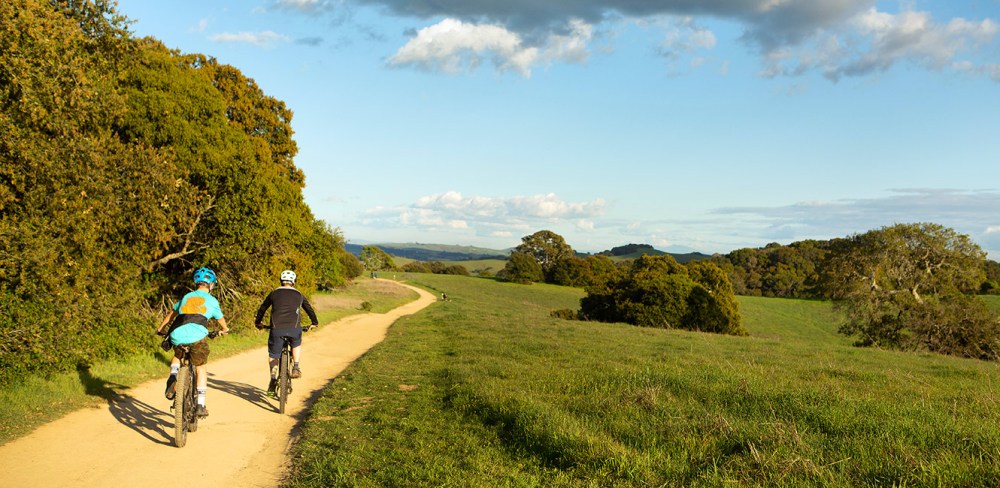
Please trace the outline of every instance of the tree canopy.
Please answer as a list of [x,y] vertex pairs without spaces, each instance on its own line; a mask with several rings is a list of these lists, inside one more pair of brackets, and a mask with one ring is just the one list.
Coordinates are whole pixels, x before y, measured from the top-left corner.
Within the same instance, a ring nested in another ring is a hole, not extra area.
[[997,359],[1000,348],[1000,323],[973,294],[985,280],[984,266],[985,253],[966,236],[938,224],[919,223],[915,224],[899,224],[855,235],[838,242],[824,271],[826,287],[846,312],[847,321],[841,328],[842,332],[856,337],[859,344],[892,348],[915,349],[987,359]]
[[581,301],[580,315],[587,319],[611,322],[624,322],[641,326],[664,328],[673,328],[738,335],[747,335],[742,326],[737,304],[727,274],[711,262],[693,262],[687,266],[679,264],[669,255],[655,256],[643,256],[633,261],[627,273],[619,279],[586,288],[587,294]]
[[110,1],[10,0],[0,4],[0,187],[0,380],[14,377],[19,372],[63,369],[104,357],[129,354],[153,346],[148,327],[163,306],[189,289],[191,270],[201,266],[214,267],[220,279],[217,289],[229,318],[237,318],[274,284],[281,269],[296,269],[303,290],[334,287],[345,282],[343,239],[339,231],[316,219],[302,198],[304,175],[292,162],[296,151],[290,123],[293,113],[234,68],[199,54],[179,54],[153,39],[135,39]]

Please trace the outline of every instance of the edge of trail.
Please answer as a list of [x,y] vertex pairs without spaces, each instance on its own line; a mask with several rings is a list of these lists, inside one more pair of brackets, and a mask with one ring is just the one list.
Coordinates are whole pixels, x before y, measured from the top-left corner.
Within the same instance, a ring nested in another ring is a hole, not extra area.
[[0,472],[4,473],[4,486],[133,486],[178,479],[179,465],[186,486],[240,486],[271,487],[279,485],[288,473],[290,449],[313,401],[345,368],[384,338],[392,324],[401,317],[414,314],[438,300],[428,291],[398,282],[419,294],[418,299],[382,314],[371,313],[348,316],[307,334],[303,343],[302,378],[296,379],[284,415],[277,414],[277,402],[264,395],[269,380],[265,345],[218,361],[209,360],[209,390],[207,400],[210,416],[199,423],[198,431],[189,434],[185,448],[173,447],[173,418],[169,403],[163,396],[163,378],[118,391],[97,407],[80,409],[0,447]]

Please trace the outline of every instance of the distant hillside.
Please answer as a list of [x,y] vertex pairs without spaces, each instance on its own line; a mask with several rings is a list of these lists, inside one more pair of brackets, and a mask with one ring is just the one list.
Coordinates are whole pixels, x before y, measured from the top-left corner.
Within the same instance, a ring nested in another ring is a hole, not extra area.
[[[434,244],[406,243],[382,243],[380,244],[371,244],[391,255],[422,261],[460,261],[494,259],[506,260],[510,251],[499,250],[469,246]],[[348,252],[360,256],[362,245],[348,243],[344,246]]]
[[648,244],[627,244],[627,245],[615,247],[610,250],[600,252],[597,254],[608,256],[615,260],[620,260],[635,259],[644,255],[655,256],[667,254],[672,256],[678,262],[682,264],[692,261],[700,260],[709,258],[712,256],[697,252],[686,253],[680,254],[661,251]]

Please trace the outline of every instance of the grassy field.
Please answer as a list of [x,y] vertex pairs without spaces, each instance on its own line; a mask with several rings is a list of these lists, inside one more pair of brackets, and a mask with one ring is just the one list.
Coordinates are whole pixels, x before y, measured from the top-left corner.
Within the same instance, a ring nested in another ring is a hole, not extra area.
[[[0,387],[0,445],[27,433],[43,423],[56,419],[76,409],[105,402],[109,395],[148,380],[165,378],[171,356],[154,346],[153,330],[157,324],[150,324],[151,346],[149,352],[124,361],[105,362],[80,369],[76,372],[52,376],[48,378],[31,378],[22,385]],[[346,316],[361,313],[360,304],[365,301],[372,303],[372,311],[381,313],[418,298],[416,293],[388,281],[362,279],[345,288],[334,292],[314,295],[311,300],[322,325]],[[241,327],[245,330],[211,341],[211,362],[267,343],[267,331],[255,331],[250,323],[230,323],[231,327]]]
[[545,285],[520,286],[483,279],[413,273],[409,279],[437,293],[445,290],[452,299],[394,324],[387,339],[354,364],[326,390],[306,422],[303,440],[295,447],[294,486],[1000,486],[1000,371],[997,364],[938,356],[855,348],[835,331],[837,319],[828,302],[741,297],[743,315],[751,337],[744,338],[606,324],[563,321],[549,317],[551,309],[576,308],[582,291]]

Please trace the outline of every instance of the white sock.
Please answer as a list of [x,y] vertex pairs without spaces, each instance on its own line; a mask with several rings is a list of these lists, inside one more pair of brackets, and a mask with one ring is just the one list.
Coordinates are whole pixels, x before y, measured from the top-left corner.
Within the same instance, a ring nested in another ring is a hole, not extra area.
[[197,404],[201,406],[205,406],[206,402],[206,400],[207,388],[197,388],[198,397],[197,400]]

